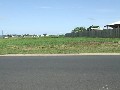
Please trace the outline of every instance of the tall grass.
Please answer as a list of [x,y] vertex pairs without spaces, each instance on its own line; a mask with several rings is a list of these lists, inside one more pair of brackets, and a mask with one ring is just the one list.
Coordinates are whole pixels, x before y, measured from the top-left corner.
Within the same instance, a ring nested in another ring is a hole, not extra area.
[[50,54],[56,54],[63,53],[61,54],[72,53],[95,53],[104,52],[108,53],[115,52],[119,53],[120,51],[120,39],[118,38],[84,38],[86,37],[78,38],[58,38],[42,37],[44,38],[40,37],[42,38],[14,38],[4,39],[0,39],[0,54]]

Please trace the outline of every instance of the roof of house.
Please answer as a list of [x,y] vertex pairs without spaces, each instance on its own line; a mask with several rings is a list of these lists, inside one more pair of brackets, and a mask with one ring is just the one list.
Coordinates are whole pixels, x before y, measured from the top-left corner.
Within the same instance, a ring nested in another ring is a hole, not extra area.
[[91,26],[91,28],[99,28],[99,26]]
[[110,24],[108,24],[108,26],[113,25],[120,25],[120,21],[115,22]]
[[98,26],[92,26],[94,25],[90,26],[90,29],[97,30],[101,28]]

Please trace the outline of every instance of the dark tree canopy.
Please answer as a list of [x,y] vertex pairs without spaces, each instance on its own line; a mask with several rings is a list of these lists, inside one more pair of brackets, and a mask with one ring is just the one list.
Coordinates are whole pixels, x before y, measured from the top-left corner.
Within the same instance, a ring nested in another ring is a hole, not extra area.
[[72,29],[72,33],[76,33],[81,32],[86,30],[86,28],[84,27],[76,27],[73,31]]

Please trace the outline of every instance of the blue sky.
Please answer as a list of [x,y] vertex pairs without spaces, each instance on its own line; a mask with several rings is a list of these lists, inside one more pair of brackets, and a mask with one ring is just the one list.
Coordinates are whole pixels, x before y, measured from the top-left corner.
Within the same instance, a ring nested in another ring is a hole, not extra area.
[[45,33],[50,34],[64,34],[71,31],[73,29],[78,26],[81,26],[88,27],[91,25],[98,25],[102,27],[107,24],[120,20],[120,14],[119,9],[120,11],[119,3],[120,5],[120,0],[0,0],[0,31],[4,30],[4,34],[41,34]]

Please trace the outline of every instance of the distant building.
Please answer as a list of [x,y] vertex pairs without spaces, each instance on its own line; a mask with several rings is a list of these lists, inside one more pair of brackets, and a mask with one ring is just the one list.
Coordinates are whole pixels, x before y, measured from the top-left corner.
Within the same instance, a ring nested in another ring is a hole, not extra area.
[[96,30],[101,30],[100,27],[101,26],[95,26],[94,25],[90,26],[87,30],[89,31]]
[[105,26],[105,28],[106,26],[108,30],[109,28],[116,29],[120,29],[120,21],[119,21],[112,23]]

